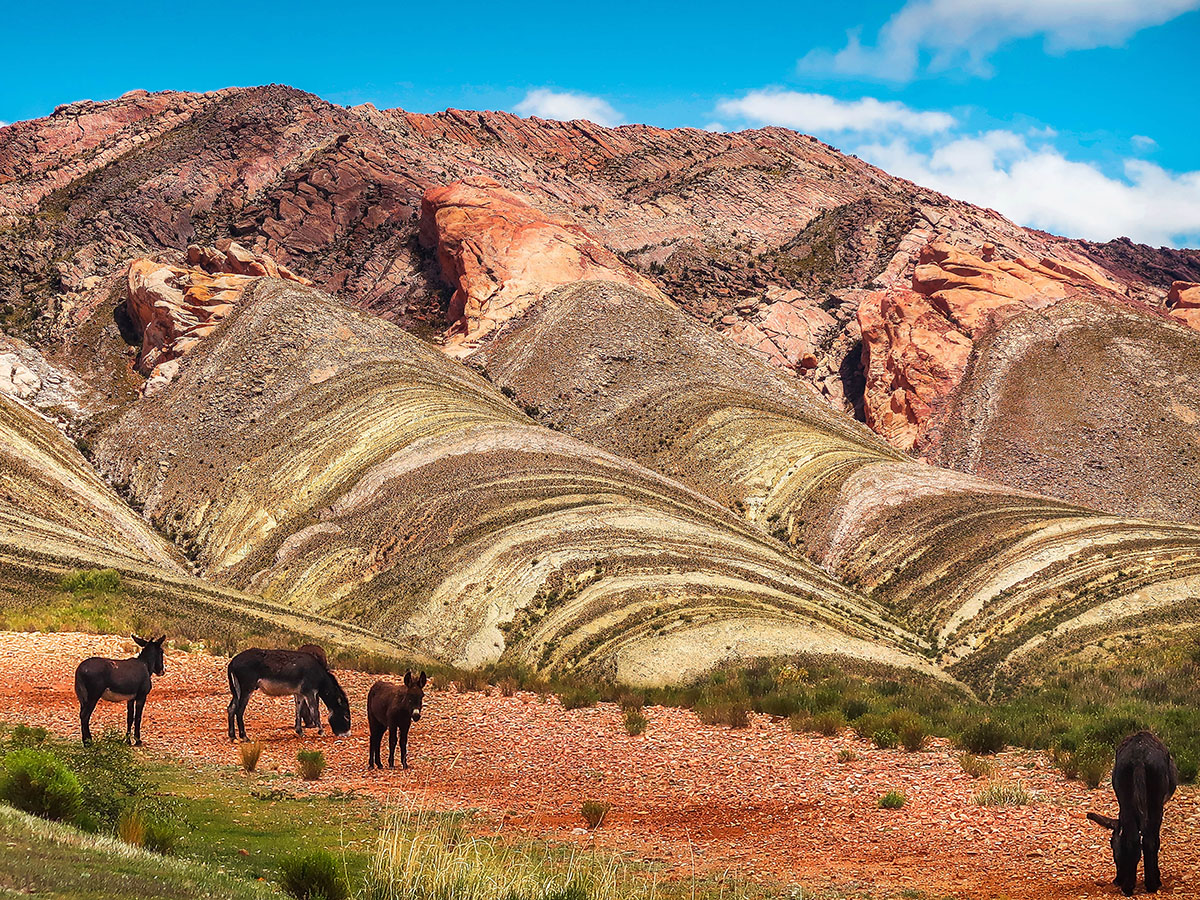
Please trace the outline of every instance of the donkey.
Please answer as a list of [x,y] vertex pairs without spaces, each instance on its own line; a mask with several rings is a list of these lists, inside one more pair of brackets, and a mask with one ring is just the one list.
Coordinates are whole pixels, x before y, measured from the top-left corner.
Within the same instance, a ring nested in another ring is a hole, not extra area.
[[1151,732],[1139,731],[1124,739],[1116,751],[1112,782],[1119,806],[1119,817],[1115,819],[1095,813],[1087,813],[1089,819],[1113,831],[1110,842],[1117,872],[1114,881],[1126,896],[1131,896],[1135,889],[1139,857],[1145,856],[1144,879],[1147,892],[1154,893],[1161,887],[1161,876],[1158,863],[1160,836],[1165,801],[1171,797],[1179,783],[1178,769],[1166,746]]
[[370,735],[368,768],[383,768],[381,758],[381,740],[386,728],[389,736],[389,767],[394,769],[398,732],[402,767],[408,770],[407,747],[409,730],[412,722],[420,721],[423,702],[423,690],[428,678],[423,670],[416,678],[409,670],[405,672],[403,686],[380,680],[376,682],[369,691],[367,702],[367,712]]
[[164,635],[148,641],[131,634],[134,642],[142,649],[136,658],[119,660],[100,657],[91,657],[81,662],[76,669],[74,682],[75,692],[80,704],[80,719],[82,740],[85,745],[92,743],[90,720],[97,703],[102,699],[111,702],[125,702],[127,706],[127,742],[132,730],[134,746],[142,746],[140,728],[145,701],[152,687],[151,676],[163,676],[165,672],[163,650]]
[[[231,741],[235,740],[235,726],[242,741],[247,740],[243,713],[254,690],[261,690],[269,696],[291,696],[302,698],[316,707],[318,696],[330,711],[329,724],[335,735],[340,736],[350,732],[350,708],[346,694],[332,673],[311,653],[297,651],[252,648],[237,654],[228,664],[228,678],[231,694],[228,710],[228,734]],[[296,703],[295,732],[302,737],[301,706]]]
[[[323,732],[320,717],[319,705],[315,702],[310,702],[308,697],[297,696],[296,700],[299,710],[302,728],[316,727],[319,734]],[[328,669],[328,663],[326,653],[321,646],[314,644],[306,644],[297,648],[297,652],[308,653],[315,657]]]

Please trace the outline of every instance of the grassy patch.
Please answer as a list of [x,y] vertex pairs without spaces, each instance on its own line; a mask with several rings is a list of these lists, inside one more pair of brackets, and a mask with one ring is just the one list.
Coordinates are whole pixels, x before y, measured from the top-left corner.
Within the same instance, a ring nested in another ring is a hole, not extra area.
[[262,898],[270,895],[262,885],[241,881],[194,862],[166,857],[124,844],[114,837],[88,834],[66,824],[44,821],[0,804],[0,840],[5,847],[0,866],[0,894],[50,896],[67,900],[98,900],[119,897],[155,897],[188,900],[195,898]]

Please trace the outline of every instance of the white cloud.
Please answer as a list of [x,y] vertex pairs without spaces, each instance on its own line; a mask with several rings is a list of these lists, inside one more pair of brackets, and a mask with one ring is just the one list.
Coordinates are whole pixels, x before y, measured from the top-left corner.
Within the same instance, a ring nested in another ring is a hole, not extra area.
[[722,133],[726,131],[724,124],[718,121],[712,121],[703,126],[703,130],[713,132]]
[[1029,137],[1008,131],[993,131],[971,136],[959,136],[923,149],[915,148],[911,139],[899,138],[856,147],[854,152],[889,172],[955,197],[997,210],[1018,223],[1070,236],[1104,241],[1121,235],[1152,245],[1194,243],[1200,235],[1200,171],[1172,173],[1144,160],[1125,160],[1122,177],[1112,177],[1091,164],[1068,159],[1052,145],[1033,143]]
[[603,126],[621,125],[622,117],[608,102],[596,96],[570,92],[557,92],[544,88],[529,91],[521,102],[514,109],[520,115],[567,121],[579,119],[585,119]]
[[783,126],[807,132],[850,133],[893,131],[920,134],[929,134],[948,130],[955,125],[955,117],[943,112],[927,112],[914,110],[897,101],[881,101],[870,97],[849,101],[841,100],[827,95],[768,89],[749,92],[743,97],[719,102],[717,109],[723,115],[736,117],[761,125],[767,124]]
[[874,46],[862,44],[860,30],[849,32],[846,47],[835,53],[823,50],[811,51],[801,62],[802,68],[894,80],[911,80],[925,62],[933,71],[962,66],[978,74],[989,74],[988,57],[1002,45],[1011,41],[1042,36],[1047,52],[1055,53],[1106,46],[1118,46],[1142,28],[1159,25],[1200,6],[1200,0],[909,0],[880,30]]
[[1144,135],[1132,135],[1131,142],[1137,150],[1145,152],[1155,149],[1157,146],[1157,141],[1151,137]]

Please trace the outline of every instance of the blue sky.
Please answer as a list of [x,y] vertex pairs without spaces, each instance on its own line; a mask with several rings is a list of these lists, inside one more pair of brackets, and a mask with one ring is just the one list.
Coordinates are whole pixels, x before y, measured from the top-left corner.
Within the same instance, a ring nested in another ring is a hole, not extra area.
[[574,7],[565,3],[339,4],[299,2],[276,6],[210,2],[169,7],[115,1],[104,4],[25,4],[8,8],[0,41],[0,123],[44,115],[63,102],[114,97],[132,88],[198,90],[273,82],[289,83],[337,103],[436,111],[447,107],[503,109],[558,118],[585,117],[607,124],[635,122],[732,130],[774,123],[806,131],[908,178],[997,209],[1024,224],[1097,240],[1123,235],[1156,244],[1200,245],[1200,106],[1196,57],[1200,49],[1200,0],[897,0],[848,4],[792,2],[658,4],[615,2]]

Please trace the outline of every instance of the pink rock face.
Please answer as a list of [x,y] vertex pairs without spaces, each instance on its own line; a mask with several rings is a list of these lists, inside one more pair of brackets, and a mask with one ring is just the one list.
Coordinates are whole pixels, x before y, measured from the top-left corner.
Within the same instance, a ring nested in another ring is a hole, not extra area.
[[1200,330],[1200,283],[1174,281],[1167,296],[1167,307],[1171,315],[1193,328]]
[[182,268],[139,257],[130,263],[127,277],[128,287],[127,311],[144,340],[135,364],[136,369],[148,378],[142,392],[149,397],[172,381],[178,371],[179,358],[187,354],[225,318],[240,299],[245,289],[258,277],[271,276],[304,283],[309,283],[266,256],[253,254],[234,242],[227,240],[221,248],[188,247],[187,259],[190,264],[199,268]]
[[959,384],[975,339],[986,330],[1026,311],[1038,309],[1078,294],[1113,294],[1119,286],[1093,267],[1077,260],[1018,258],[1014,260],[996,259],[996,249],[985,245],[978,256],[950,243],[934,241],[921,250],[912,280],[912,290],[873,291],[862,300],[857,313],[863,341],[863,370],[865,374],[864,412],[867,424],[900,450],[919,449],[944,399]]
[[922,427],[932,416],[939,403],[960,381],[972,348],[971,338],[959,331],[924,295],[898,289],[867,295],[860,304],[858,314],[863,343],[863,367],[866,379],[864,411],[867,425],[899,449],[911,450],[918,441]]
[[767,304],[760,309],[760,316],[752,322],[735,321],[726,332],[734,340],[761,354],[773,363],[789,369],[811,369],[817,365],[819,353],[818,340],[823,334],[836,327],[836,321],[824,310],[813,304],[800,292],[772,287],[766,291]]
[[436,248],[443,278],[455,291],[446,317],[451,325],[446,338],[446,351],[453,356],[467,356],[488,336],[514,317],[520,315],[553,288],[587,279],[626,283],[653,295],[661,296],[656,286],[629,268],[576,224],[543,213],[518,196],[485,177],[476,177],[427,190],[421,205],[420,240],[428,248]]

